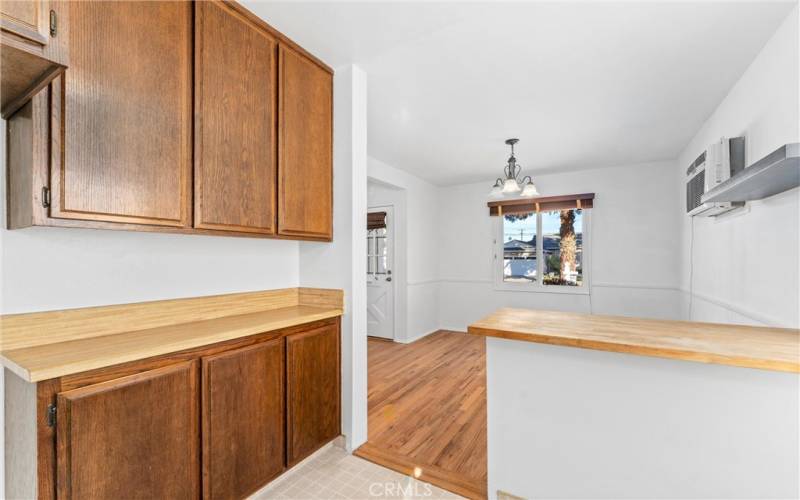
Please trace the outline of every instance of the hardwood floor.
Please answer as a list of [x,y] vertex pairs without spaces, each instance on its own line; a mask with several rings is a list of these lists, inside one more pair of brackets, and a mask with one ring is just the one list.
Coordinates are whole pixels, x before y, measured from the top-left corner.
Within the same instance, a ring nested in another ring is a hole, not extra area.
[[419,478],[459,494],[473,498],[486,498],[487,479],[487,439],[485,339],[460,332],[439,331],[411,344],[402,344],[375,339],[368,340],[368,442],[356,451],[357,455],[406,474],[412,474],[417,467]]

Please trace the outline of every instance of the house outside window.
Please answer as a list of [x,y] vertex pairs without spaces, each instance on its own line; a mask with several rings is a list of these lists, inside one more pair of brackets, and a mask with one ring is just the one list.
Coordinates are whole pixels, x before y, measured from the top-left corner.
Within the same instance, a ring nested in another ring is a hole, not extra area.
[[589,265],[589,236],[590,210],[566,209],[560,210],[512,214],[497,217],[494,255],[496,288],[503,290],[588,294]]

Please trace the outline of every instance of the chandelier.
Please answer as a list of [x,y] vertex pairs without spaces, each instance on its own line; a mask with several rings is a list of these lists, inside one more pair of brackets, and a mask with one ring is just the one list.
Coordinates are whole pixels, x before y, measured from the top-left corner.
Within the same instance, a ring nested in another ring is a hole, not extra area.
[[538,191],[530,176],[525,176],[520,180],[521,166],[517,164],[514,154],[514,145],[520,140],[516,138],[510,138],[505,141],[511,148],[511,155],[508,160],[507,164],[504,168],[504,178],[498,178],[495,183],[489,194],[492,197],[501,197],[518,195],[524,197],[533,197],[539,195]]

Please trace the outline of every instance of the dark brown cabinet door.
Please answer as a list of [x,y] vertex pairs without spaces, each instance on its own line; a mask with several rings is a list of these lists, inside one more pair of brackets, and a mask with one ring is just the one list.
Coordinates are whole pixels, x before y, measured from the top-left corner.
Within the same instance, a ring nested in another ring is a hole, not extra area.
[[43,46],[48,43],[49,35],[48,31],[49,7],[49,2],[44,0],[3,0],[0,4],[0,25],[3,31],[11,32],[18,36]]
[[191,2],[145,1],[141,2],[83,1],[69,3],[69,38],[70,66],[64,76],[63,95],[54,100],[53,121],[61,126],[54,134],[54,148],[64,150],[53,166],[51,182],[52,196],[51,217],[171,226],[191,226],[192,122],[192,41],[193,7]]
[[277,44],[273,36],[232,7],[220,2],[196,2],[196,35],[195,192],[195,227],[269,234],[275,233],[276,189],[276,126]]
[[197,362],[186,362],[96,384],[58,394],[57,463],[57,479],[58,497],[64,499],[152,499],[156,498],[195,499],[200,494],[198,388],[197,383]]
[[285,461],[284,432],[284,341],[280,338],[274,340],[203,358],[203,401],[202,405],[203,439],[203,473],[204,497],[210,499],[235,499],[244,498],[261,487],[284,470]]
[[0,5],[0,109],[3,118],[8,119],[63,71],[68,62],[66,37],[68,22],[68,7],[65,0],[1,0]]
[[290,466],[340,434],[340,394],[339,323],[320,327],[306,332],[291,335],[286,338],[287,380],[287,458]]
[[279,104],[278,233],[285,235],[331,240],[332,236],[332,75],[314,62],[289,48],[281,46],[279,58],[279,77],[280,83]]

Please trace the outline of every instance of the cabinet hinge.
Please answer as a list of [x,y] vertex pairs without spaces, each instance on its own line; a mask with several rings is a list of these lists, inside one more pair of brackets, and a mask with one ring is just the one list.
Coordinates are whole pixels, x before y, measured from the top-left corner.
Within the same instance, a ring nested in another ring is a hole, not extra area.
[[50,207],[51,201],[51,192],[49,187],[45,186],[43,187],[42,188],[42,195],[41,199],[43,208],[47,208]]
[[57,408],[55,404],[49,404],[47,407],[47,423],[48,427],[53,427],[56,425],[57,417]]
[[55,11],[54,10],[50,10],[50,35],[51,37],[55,37],[57,33],[57,16]]

